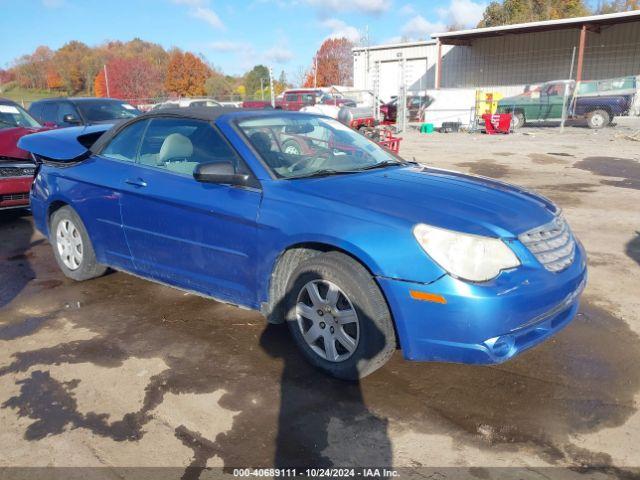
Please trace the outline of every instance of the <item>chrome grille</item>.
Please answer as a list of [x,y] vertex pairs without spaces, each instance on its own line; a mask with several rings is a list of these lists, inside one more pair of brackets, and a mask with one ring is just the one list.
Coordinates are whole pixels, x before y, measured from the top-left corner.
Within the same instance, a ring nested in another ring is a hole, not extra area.
[[563,270],[572,264],[575,256],[575,240],[565,219],[559,216],[551,222],[540,227],[537,227],[522,234],[517,238],[528,248],[546,269],[552,272],[558,272]]
[[0,201],[10,201],[21,200],[25,200],[29,199],[29,193],[20,193],[18,194],[10,194],[0,195]]
[[0,177],[14,177],[29,176],[33,176],[35,172],[35,167],[31,166],[0,166]]

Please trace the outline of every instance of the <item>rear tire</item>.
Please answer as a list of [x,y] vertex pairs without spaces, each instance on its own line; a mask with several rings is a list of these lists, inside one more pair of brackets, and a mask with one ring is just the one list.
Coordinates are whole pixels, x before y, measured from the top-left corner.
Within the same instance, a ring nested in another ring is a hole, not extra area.
[[97,263],[94,250],[88,234],[84,225],[77,213],[70,206],[64,206],[54,212],[50,220],[50,241],[53,247],[55,259],[65,276],[77,281],[83,281],[103,275],[108,268]]
[[313,257],[301,263],[291,275],[288,282],[285,297],[287,323],[294,340],[309,363],[332,376],[347,380],[356,380],[370,374],[382,366],[389,360],[396,348],[396,339],[392,318],[384,298],[374,279],[363,266],[348,256],[338,252],[328,252]]
[[523,113],[521,112],[516,112],[512,113],[512,120],[511,125],[513,130],[519,129],[525,125],[525,118]]
[[587,121],[589,129],[600,129],[610,124],[612,119],[607,111],[600,109],[587,113]]

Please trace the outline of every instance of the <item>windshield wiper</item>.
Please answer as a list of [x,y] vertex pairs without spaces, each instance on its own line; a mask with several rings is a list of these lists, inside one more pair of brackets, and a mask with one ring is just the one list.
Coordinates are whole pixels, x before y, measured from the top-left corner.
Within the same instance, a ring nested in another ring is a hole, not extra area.
[[327,176],[345,174],[349,174],[358,173],[362,170],[347,170],[325,169],[321,169],[306,175],[291,177],[288,179],[294,179],[309,178]]
[[359,170],[361,171],[370,170],[374,169],[387,167],[390,166],[403,165],[404,163],[403,162],[395,161],[387,161],[389,160],[381,162],[375,164],[364,167]]

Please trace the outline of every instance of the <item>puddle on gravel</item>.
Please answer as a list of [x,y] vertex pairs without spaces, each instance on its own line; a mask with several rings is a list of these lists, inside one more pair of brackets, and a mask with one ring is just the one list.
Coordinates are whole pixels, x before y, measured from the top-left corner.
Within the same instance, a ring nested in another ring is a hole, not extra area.
[[[285,326],[266,326],[262,316],[119,273],[79,284],[65,282],[53,290],[38,291],[38,301],[60,308],[63,302],[73,300],[83,307],[63,310],[66,321],[94,334],[89,338],[18,352],[0,370],[0,376],[11,375],[19,386],[19,393],[2,400],[2,407],[31,422],[24,432],[15,432],[30,441],[63,434],[73,427],[119,442],[145,441],[146,426],[154,417],[154,411],[164,400],[165,394],[204,394],[224,390],[218,404],[206,406],[214,418],[219,407],[235,412],[231,429],[209,438],[183,425],[174,425],[176,439],[193,450],[188,473],[194,479],[212,456],[218,456],[226,466],[325,466],[342,463],[325,452],[348,452],[350,464],[392,465],[392,452],[388,429],[390,423],[417,433],[452,436],[455,443],[508,451],[514,456],[521,447],[555,464],[610,466],[611,460],[606,453],[585,451],[572,445],[570,437],[621,425],[636,411],[634,397],[640,389],[640,340],[624,321],[602,309],[585,304],[579,316],[564,331],[538,347],[499,367],[406,362],[398,351],[389,364],[360,383],[348,383],[330,378],[311,368],[297,352]],[[169,367],[149,380],[141,407],[119,418],[110,418],[108,402],[127,391],[127,380],[124,376],[117,392],[105,392],[104,411],[78,411],[78,380],[62,382],[49,373],[48,366],[88,364],[117,369],[129,358],[160,360]],[[21,306],[28,306],[31,298],[21,294],[12,310],[0,309],[0,325],[9,325]],[[42,246],[35,258],[39,272],[55,265],[47,247]]]
[[629,258],[630,258],[640,265],[640,231],[636,231],[632,239],[626,244],[625,248],[625,252]]
[[582,160],[577,162],[573,166],[576,168],[589,171],[599,176],[623,178],[621,180],[601,180],[600,183],[623,188],[628,188],[640,190],[640,162],[632,159],[612,157],[587,157]]
[[472,162],[467,162],[457,163],[456,166],[468,167],[471,173],[474,174],[497,179],[507,176],[511,171],[511,169],[505,165],[500,164],[491,159],[483,159]]
[[600,185],[591,183],[557,183],[559,184],[554,184],[535,186],[533,190],[538,191],[558,205],[562,207],[565,206],[574,206],[582,204],[582,193],[594,193],[599,186]]

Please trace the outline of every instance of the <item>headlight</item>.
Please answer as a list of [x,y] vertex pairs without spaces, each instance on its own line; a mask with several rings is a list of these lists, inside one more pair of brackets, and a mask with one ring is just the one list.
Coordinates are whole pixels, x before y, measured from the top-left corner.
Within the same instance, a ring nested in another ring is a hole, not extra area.
[[502,270],[519,266],[520,261],[511,249],[500,239],[462,233],[418,223],[413,230],[414,235],[420,245],[431,258],[450,274],[459,278],[477,282],[489,280],[496,277]]

